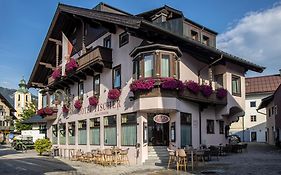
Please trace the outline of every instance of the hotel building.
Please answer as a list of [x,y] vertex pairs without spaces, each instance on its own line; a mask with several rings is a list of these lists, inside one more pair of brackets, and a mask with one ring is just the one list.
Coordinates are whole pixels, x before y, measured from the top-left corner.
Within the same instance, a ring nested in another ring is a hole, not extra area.
[[[86,152],[99,148],[103,148],[115,146],[125,148],[129,147],[130,164],[140,164],[147,161],[150,147],[165,146],[171,145],[176,148],[191,145],[196,148],[202,144],[209,145],[227,144],[227,136],[231,123],[244,116],[245,102],[245,74],[248,70],[262,72],[264,68],[240,58],[216,49],[216,32],[193,21],[184,17],[181,11],[166,6],[136,15],[133,15],[100,2],[94,9],[88,9],[59,4],[56,11],[29,80],[28,86],[42,89],[39,97],[41,108],[40,114],[44,116],[47,121],[47,134],[54,146],[67,150],[72,149],[81,149]],[[68,64],[66,76],[60,76],[64,71],[64,66],[62,33],[66,36],[73,47]]]

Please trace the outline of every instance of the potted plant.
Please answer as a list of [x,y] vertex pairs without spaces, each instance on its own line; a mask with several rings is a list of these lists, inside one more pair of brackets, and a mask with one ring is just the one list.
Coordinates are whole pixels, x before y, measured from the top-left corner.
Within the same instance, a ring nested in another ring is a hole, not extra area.
[[108,98],[112,100],[115,100],[119,98],[121,94],[121,91],[118,89],[113,89],[109,90],[108,94]]
[[74,106],[77,110],[80,110],[82,107],[82,103],[80,99],[79,99],[75,101]]
[[92,106],[96,106],[98,104],[98,100],[99,100],[97,96],[93,95],[95,96],[89,97],[88,101],[89,99],[89,104]]

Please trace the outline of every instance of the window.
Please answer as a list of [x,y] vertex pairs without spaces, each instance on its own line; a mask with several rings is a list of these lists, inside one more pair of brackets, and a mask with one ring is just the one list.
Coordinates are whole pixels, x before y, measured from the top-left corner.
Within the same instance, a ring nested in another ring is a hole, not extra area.
[[71,122],[69,123],[68,124],[68,134],[69,132],[68,137],[68,144],[71,145],[75,145],[75,122]]
[[20,93],[18,96],[18,101],[20,101]]
[[39,125],[39,133],[42,134],[46,134],[46,129],[47,131],[46,126],[47,125]]
[[232,95],[239,96],[241,96],[241,78],[238,76],[232,75]]
[[121,87],[121,65],[118,66],[117,65],[114,69],[113,67],[113,76],[112,74],[113,80],[113,88],[114,88],[120,89]]
[[268,113],[269,117],[271,117],[271,109],[270,107]]
[[197,40],[198,42],[198,32],[191,30],[191,37],[193,40]]
[[93,89],[94,95],[95,95],[99,96],[100,94],[100,75],[97,75],[93,77]]
[[28,102],[28,95],[26,95],[26,102]]
[[65,123],[63,123],[59,125],[59,135],[60,143],[61,145],[65,145],[66,141],[66,137],[65,139],[66,133],[66,127]]
[[170,55],[166,54],[162,54],[161,61],[161,77],[170,77]]
[[219,132],[220,134],[224,134],[224,121],[219,121]]
[[103,41],[103,46],[109,48],[111,48],[111,35],[110,35],[106,37],[105,37]]
[[135,146],[137,142],[137,117],[136,113],[131,113],[129,114],[122,114],[121,117],[121,145],[124,146]]
[[57,144],[57,142],[58,132],[57,134],[58,130],[57,125],[52,125],[52,142],[53,144]]
[[129,34],[126,32],[124,32],[120,34],[119,37],[119,47],[121,47],[127,44],[128,42],[129,44]]
[[192,145],[192,125],[191,127],[192,118],[191,114],[187,113],[180,113],[180,123],[181,127],[180,129],[181,135],[181,147],[186,147],[186,145]]
[[251,122],[256,122],[256,115],[251,115],[250,118],[251,118]]
[[214,120],[207,120],[207,134],[214,134],[215,133],[214,128]]
[[86,145],[87,143],[87,124],[86,120],[81,120],[83,121],[78,121],[78,144],[81,145]]
[[140,71],[139,60],[135,60],[134,62],[133,60],[133,77],[134,79],[138,79],[140,76]]
[[48,106],[47,94],[44,94],[42,97],[42,108],[44,108]]
[[83,98],[84,92],[84,86],[83,81],[82,81],[78,83],[78,96],[79,98]]
[[214,79],[217,84],[216,83],[217,87],[218,88],[224,87],[223,86],[224,82],[223,81],[223,74],[217,74],[219,75],[214,75]]
[[144,58],[144,75],[145,79],[147,77],[153,77],[154,73],[154,56],[151,54],[147,55],[145,55]]
[[203,38],[202,43],[206,45],[209,45],[209,37],[208,37],[204,35],[203,34]]
[[104,117],[104,145],[116,146],[117,144],[117,135],[116,131],[117,133],[116,120],[116,115],[112,116]]
[[256,101],[251,101],[250,103],[250,107],[256,107]]
[[90,144],[95,145],[100,145],[100,118],[98,117],[99,118],[90,119]]

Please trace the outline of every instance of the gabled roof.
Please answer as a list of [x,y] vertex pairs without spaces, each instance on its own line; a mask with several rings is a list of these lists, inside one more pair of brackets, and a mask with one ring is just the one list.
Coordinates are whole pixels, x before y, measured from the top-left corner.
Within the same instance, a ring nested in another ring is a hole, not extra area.
[[246,78],[246,95],[257,93],[273,93],[278,87],[281,83],[281,75],[279,74],[275,74],[277,75],[271,75],[256,77],[252,77]]
[[16,110],[14,108],[2,94],[0,92],[0,99],[10,110],[10,112],[16,112]]
[[[66,29],[70,27],[66,25],[66,20],[70,19],[71,17],[78,16],[91,22],[95,21],[97,22],[106,24],[112,26],[121,26],[136,33],[140,32],[143,34],[157,34],[157,38],[167,38],[167,41],[175,42],[173,43],[180,48],[184,48],[187,50],[193,49],[194,54],[200,53],[204,54],[197,57],[201,59],[201,61],[210,62],[210,57],[216,57],[220,58],[222,56],[225,61],[231,62],[239,65],[245,68],[245,70],[252,70],[258,72],[262,72],[265,68],[250,62],[244,59],[234,56],[215,48],[207,46],[199,42],[193,40],[189,38],[176,34],[150,22],[140,16],[125,15],[89,9],[67,5],[59,4],[56,11],[44,41],[32,72],[28,83],[28,87],[32,86],[31,82],[45,82],[48,74],[50,74],[50,70],[48,70],[42,66],[40,67],[40,61],[48,62],[52,61],[53,65],[55,56],[51,55],[50,58],[43,57],[45,52],[52,55],[56,52],[52,50],[55,48],[54,43],[52,47],[48,43],[49,39],[52,34],[59,35],[53,32],[53,30],[57,30],[56,32],[60,34],[59,27]],[[165,5],[164,8],[168,8],[176,13],[182,13],[179,11],[171,8]],[[65,18],[59,18],[63,15],[69,15]],[[72,22],[68,25],[74,25]]]

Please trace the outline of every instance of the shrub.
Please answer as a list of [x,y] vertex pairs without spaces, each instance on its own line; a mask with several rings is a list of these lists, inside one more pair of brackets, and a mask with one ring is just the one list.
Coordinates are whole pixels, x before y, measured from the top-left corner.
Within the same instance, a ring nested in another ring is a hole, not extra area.
[[88,101],[89,99],[89,104],[92,106],[96,106],[98,103],[98,98],[95,96],[91,96],[93,97],[89,97]]
[[222,99],[227,96],[227,90],[223,88],[219,88],[216,90],[216,94],[217,98]]
[[110,90],[109,90],[108,94],[108,98],[112,100],[118,99],[120,97],[121,93],[119,89],[112,89]]
[[74,107],[79,110],[82,108],[82,104],[81,100],[76,100],[74,104]]
[[162,89],[177,90],[183,90],[184,88],[184,83],[183,85],[182,81],[172,78],[165,78],[161,80],[161,82],[160,86]]
[[197,83],[191,80],[190,80],[186,82],[185,83],[185,87],[191,92],[195,94],[198,94],[200,90],[200,85]]
[[208,97],[213,93],[212,87],[209,85],[204,84],[206,85],[201,85],[200,88],[200,90],[203,95],[203,96]]
[[135,81],[131,83],[130,88],[131,91],[134,92],[138,91],[139,90],[150,90],[154,88],[154,86],[155,80],[151,78],[147,79],[145,79],[135,80]]
[[56,68],[53,72],[51,76],[52,76],[52,78],[56,80],[57,79],[61,77],[61,68]]
[[66,72],[69,72],[76,69],[77,67],[78,69],[78,65],[75,59],[71,58],[70,60],[66,65]]
[[49,139],[38,139],[34,142],[36,143],[34,144],[36,152],[38,152],[40,156],[41,155],[42,155],[43,152],[51,151],[50,150],[52,146],[52,145]]

